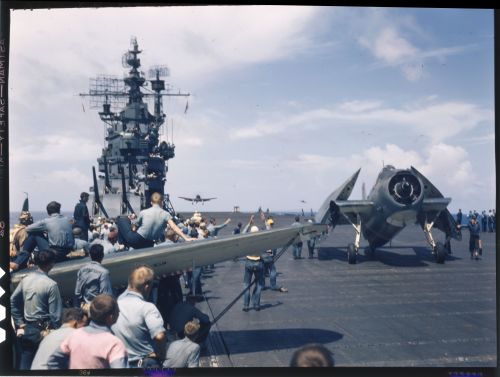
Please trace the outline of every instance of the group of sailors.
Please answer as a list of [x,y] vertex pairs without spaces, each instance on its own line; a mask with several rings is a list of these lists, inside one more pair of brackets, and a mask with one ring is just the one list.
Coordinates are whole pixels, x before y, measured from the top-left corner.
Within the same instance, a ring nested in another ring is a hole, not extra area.
[[[106,219],[100,219],[92,225],[86,207],[88,193],[82,193],[80,202],[75,208],[73,221],[60,214],[60,203],[52,202],[47,205],[48,218],[34,223],[29,211],[21,212],[20,221],[11,232],[11,273],[33,264],[38,268],[22,278],[11,297],[11,305],[17,338],[16,369],[79,369],[141,367],[194,367],[199,365],[200,346],[204,344],[211,325],[209,317],[193,306],[201,293],[200,275],[190,270],[184,279],[190,289],[185,302],[179,278],[181,273],[156,276],[151,268],[144,266],[136,269],[131,273],[127,287],[112,287],[109,271],[101,264],[105,254],[126,249],[138,249],[178,242],[186,242],[216,236],[221,229],[229,224],[230,218],[218,226],[214,218],[207,221],[198,213],[184,223],[176,224],[168,212],[162,209],[163,197],[157,193],[151,194],[151,208],[142,211],[138,216],[119,216],[114,223]],[[75,249],[80,249],[92,260],[78,270],[71,308],[63,309],[63,302],[56,282],[47,276],[55,263],[72,258]],[[68,338],[69,329],[83,328]],[[167,349],[167,330],[171,332],[171,341]]]
[[496,213],[495,209],[490,209],[487,213],[485,209],[480,213],[476,210],[470,210],[465,218],[460,208],[456,216],[456,220],[459,225],[463,225],[462,224],[465,219],[466,225],[469,225],[470,221],[474,218],[478,223],[480,227],[480,231],[484,233],[489,232],[495,232],[496,228]]
[[[230,219],[219,225],[214,218],[207,219],[197,212],[188,220],[175,222],[169,213],[162,208],[163,196],[154,192],[151,197],[151,207],[143,211],[137,216],[119,216],[113,221],[102,218],[92,224],[86,205],[89,195],[82,192],[72,220],[60,214],[61,205],[54,201],[47,205],[47,218],[34,223],[29,211],[23,211],[11,234],[11,273],[34,264],[37,268],[22,279],[11,296],[11,305],[16,334],[16,369],[80,369],[142,367],[199,367],[200,349],[204,344],[211,326],[210,319],[194,306],[202,294],[201,274],[214,266],[199,266],[187,271],[156,276],[151,268],[144,266],[132,271],[126,287],[112,287],[110,273],[101,263],[107,254],[122,251],[211,238],[230,223]],[[265,277],[270,277],[270,289],[280,292],[287,292],[286,288],[277,285],[275,260],[277,249],[245,257],[245,264],[243,310],[248,311],[251,295],[255,311],[260,309],[260,295],[265,286]],[[55,264],[73,257],[78,256],[90,256],[90,260],[77,272],[74,296],[70,302],[63,303],[57,284],[48,274]],[[274,219],[261,213],[263,225],[260,229],[255,225],[253,215],[245,227],[238,223],[232,234],[247,233],[274,228]],[[180,281],[181,275],[189,292],[184,297]],[[299,260],[302,247],[301,242],[293,246]],[[252,295],[249,290],[252,275],[256,284]],[[167,332],[171,341],[167,344]]]

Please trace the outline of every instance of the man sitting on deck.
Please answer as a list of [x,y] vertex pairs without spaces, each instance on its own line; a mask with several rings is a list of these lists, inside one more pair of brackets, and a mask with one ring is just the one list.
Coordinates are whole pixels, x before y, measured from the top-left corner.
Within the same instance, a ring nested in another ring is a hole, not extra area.
[[10,265],[11,270],[15,270],[27,267],[27,263],[31,254],[38,245],[38,250],[45,250],[49,248],[56,252],[56,263],[67,260],[66,255],[73,250],[75,244],[72,226],[68,218],[60,214],[61,204],[53,200],[46,206],[49,217],[28,226],[26,229],[28,236],[24,243],[23,248],[14,261]]
[[161,194],[154,192],[151,196],[151,207],[140,212],[139,216],[134,223],[138,228],[137,231],[133,231],[130,220],[127,216],[119,216],[116,221],[119,233],[120,243],[132,248],[137,249],[153,247],[155,243],[164,241],[164,232],[167,225],[178,235],[188,242],[191,238],[185,235],[172,219],[169,213],[162,208],[163,198]]

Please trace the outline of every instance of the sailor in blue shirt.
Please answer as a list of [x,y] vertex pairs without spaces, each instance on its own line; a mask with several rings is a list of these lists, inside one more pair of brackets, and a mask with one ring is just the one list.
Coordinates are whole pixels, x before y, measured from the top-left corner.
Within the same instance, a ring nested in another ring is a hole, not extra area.
[[482,255],[482,243],[480,237],[480,226],[475,215],[472,215],[469,224],[470,237],[469,242],[469,250],[471,255],[471,259],[475,258],[478,259],[479,255]]
[[188,321],[184,327],[184,332],[186,336],[183,339],[172,342],[168,348],[165,362],[163,363],[163,367],[168,368],[182,368],[199,367],[200,345],[196,342],[200,326],[196,321]]
[[140,212],[139,216],[134,223],[138,228],[136,232],[132,231],[130,220],[125,216],[118,216],[116,223],[122,243],[135,249],[151,247],[156,243],[164,241],[164,232],[167,225],[180,237],[187,241],[192,239],[185,235],[172,219],[169,213],[162,208],[163,198],[161,194],[154,192],[151,196],[151,207]]
[[90,256],[92,261],[80,268],[77,274],[77,280],[75,290],[75,306],[79,307],[83,304],[89,304],[97,296],[101,294],[113,295],[112,285],[111,284],[109,271],[101,265],[104,255],[104,247],[100,244],[93,244],[90,249]]
[[61,325],[62,309],[62,301],[58,287],[56,282],[47,275],[54,265],[55,261],[55,253],[50,249],[41,251],[35,255],[35,263],[39,266],[37,270],[26,275],[18,285],[12,294],[10,299],[11,307],[11,313],[14,321],[21,350],[21,354],[19,360],[19,369],[25,370],[29,370],[34,356],[43,337],[42,332],[48,329],[56,329]]
[[32,224],[27,227],[28,237],[24,243],[22,250],[14,261],[13,261],[17,267],[12,269],[25,268],[27,265],[27,261],[37,245],[39,250],[44,250],[50,247],[57,253],[55,263],[66,260],[66,256],[73,248],[75,244],[73,233],[72,226],[68,218],[60,214],[61,204],[52,200],[47,206],[48,218],[42,220]]
[[89,198],[89,194],[83,191],[80,196],[80,201],[75,207],[73,217],[75,221],[74,227],[78,227],[82,230],[82,234],[81,238],[86,241],[88,241],[88,233],[90,226],[91,221],[90,220],[89,212],[87,207],[87,203]]
[[128,288],[118,297],[118,304],[120,311],[120,315],[116,323],[112,326],[112,330],[115,335],[122,340],[129,354],[129,363],[131,367],[161,367],[161,363],[165,359],[166,347],[166,331],[164,327],[164,323],[160,313],[154,304],[146,301],[150,294],[154,280],[154,273],[152,269],[146,266],[142,266],[135,269],[130,276]]

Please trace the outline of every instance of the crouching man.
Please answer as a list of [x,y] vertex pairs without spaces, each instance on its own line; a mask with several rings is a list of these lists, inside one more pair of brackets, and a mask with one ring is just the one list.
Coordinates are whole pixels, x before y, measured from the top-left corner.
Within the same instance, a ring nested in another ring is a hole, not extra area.
[[177,340],[171,343],[168,349],[165,362],[162,364],[166,368],[176,368],[199,367],[200,345],[196,341],[200,327],[199,323],[196,321],[188,321],[184,327],[184,332],[185,336],[182,340]]

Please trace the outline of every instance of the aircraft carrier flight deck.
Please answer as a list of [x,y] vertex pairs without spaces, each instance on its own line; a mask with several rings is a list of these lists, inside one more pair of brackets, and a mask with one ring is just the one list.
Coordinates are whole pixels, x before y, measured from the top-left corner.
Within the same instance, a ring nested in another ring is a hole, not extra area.
[[[463,229],[463,241],[452,240],[452,254],[448,256],[444,264],[437,264],[431,253],[422,231],[418,226],[408,226],[386,246],[378,249],[373,256],[365,255],[363,249],[367,242],[362,240],[357,264],[348,265],[346,253],[347,244],[353,240],[354,232],[351,226],[341,225],[317,245],[313,259],[309,259],[305,242],[302,252],[304,259],[294,260],[290,247],[276,263],[278,273],[277,284],[287,288],[289,292],[283,293],[266,289],[262,294],[260,311],[242,312],[242,299],[238,300],[212,327],[207,348],[202,353],[202,367],[288,367],[293,351],[308,343],[321,343],[333,352],[336,367],[495,367],[497,362],[496,293],[496,233],[481,233],[483,252],[481,260],[471,260],[468,250],[469,230]],[[244,261],[240,260],[215,264],[215,269],[204,274],[202,280],[205,300],[199,303],[198,307],[213,318],[217,317],[243,289]],[[238,221],[246,221],[247,214],[227,214],[233,220],[220,234],[229,234]],[[293,221],[293,216],[277,216],[277,227],[289,226]],[[215,216],[220,224],[225,220],[224,215]],[[442,236],[442,232],[434,232],[437,239]]]

